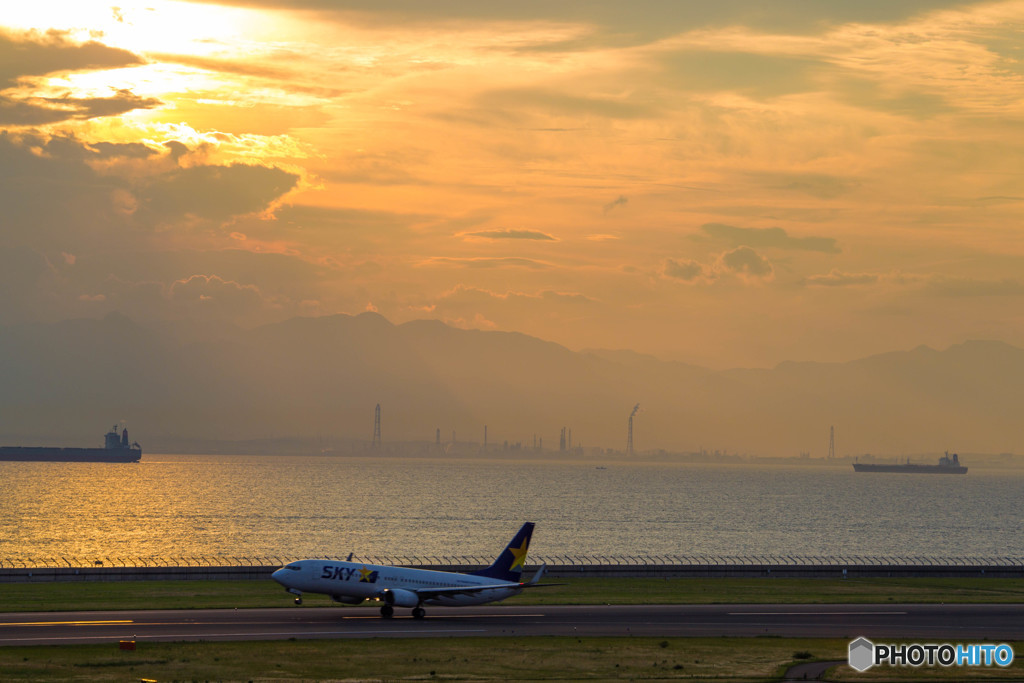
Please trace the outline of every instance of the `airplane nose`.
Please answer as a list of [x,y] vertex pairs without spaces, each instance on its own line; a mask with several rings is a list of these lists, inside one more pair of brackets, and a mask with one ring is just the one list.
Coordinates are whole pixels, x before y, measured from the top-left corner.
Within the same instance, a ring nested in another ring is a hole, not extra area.
[[286,585],[284,579],[285,574],[286,570],[282,568],[275,571],[271,574],[271,578],[282,585]]

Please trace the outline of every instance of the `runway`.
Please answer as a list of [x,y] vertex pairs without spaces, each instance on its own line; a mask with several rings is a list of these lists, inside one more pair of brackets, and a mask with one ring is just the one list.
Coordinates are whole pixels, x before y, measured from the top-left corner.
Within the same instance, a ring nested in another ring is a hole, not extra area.
[[413,620],[404,609],[391,620],[380,619],[377,607],[214,610],[0,613],[0,645],[103,643],[127,639],[139,641],[214,641],[348,638],[552,636],[746,637],[767,635],[792,637],[881,638],[952,642],[996,642],[1024,640],[1024,605],[758,605],[568,606],[520,607],[503,605],[459,608],[431,607],[425,620]]

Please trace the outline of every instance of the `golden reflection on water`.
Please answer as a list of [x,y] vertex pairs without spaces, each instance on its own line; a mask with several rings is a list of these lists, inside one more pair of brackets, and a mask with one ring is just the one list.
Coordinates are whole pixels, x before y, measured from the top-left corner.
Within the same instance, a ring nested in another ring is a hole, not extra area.
[[584,463],[402,459],[396,458],[146,455],[139,464],[0,462],[0,560],[79,558],[135,563],[141,558],[254,557],[365,556],[494,556],[523,520],[538,522],[531,555],[644,556],[868,555],[875,556],[1003,556],[1024,553],[1024,513],[1017,499],[1024,472],[973,472],[964,477],[864,476],[845,469],[605,463],[606,470]]

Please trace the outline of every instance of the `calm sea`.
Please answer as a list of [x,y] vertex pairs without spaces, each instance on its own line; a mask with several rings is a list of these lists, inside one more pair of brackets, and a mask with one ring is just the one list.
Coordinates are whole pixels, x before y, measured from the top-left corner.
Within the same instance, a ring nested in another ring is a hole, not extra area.
[[524,520],[537,521],[531,556],[759,556],[1024,557],[1024,472],[972,470],[967,476],[858,475],[849,467],[720,466],[660,463],[639,464],[401,459],[397,458],[147,455],[136,465],[0,462],[0,560],[50,558],[268,557],[290,559],[313,556],[494,556]]

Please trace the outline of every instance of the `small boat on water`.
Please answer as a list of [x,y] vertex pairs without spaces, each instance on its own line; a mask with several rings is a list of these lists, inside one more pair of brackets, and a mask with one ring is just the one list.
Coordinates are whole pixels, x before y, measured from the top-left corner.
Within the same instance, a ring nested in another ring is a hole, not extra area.
[[964,474],[968,471],[967,467],[961,465],[955,452],[951,457],[947,450],[944,456],[939,459],[938,464],[934,465],[918,464],[914,463],[894,464],[854,463],[853,467],[856,472],[912,473]]

